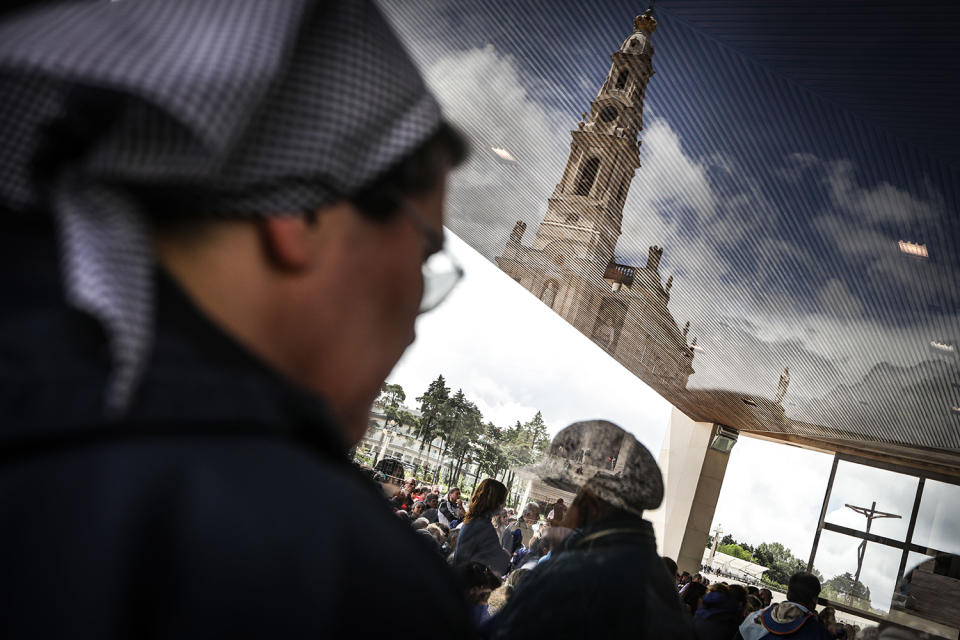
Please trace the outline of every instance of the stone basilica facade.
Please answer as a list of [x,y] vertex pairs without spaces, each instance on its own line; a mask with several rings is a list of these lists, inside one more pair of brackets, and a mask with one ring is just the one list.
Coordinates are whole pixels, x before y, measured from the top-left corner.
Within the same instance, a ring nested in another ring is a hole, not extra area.
[[497,264],[503,270],[651,386],[667,393],[685,389],[692,367],[696,339],[688,346],[689,321],[681,330],[668,309],[673,276],[663,283],[658,267],[664,249],[652,245],[644,267],[616,263],[614,255],[621,228],[623,209],[630,184],[639,165],[639,137],[646,86],[653,74],[651,37],[657,26],[651,9],[635,19],[634,31],[614,54],[606,80],[572,135],[571,151],[561,180],[548,200],[548,210],[536,233],[531,247],[522,244],[526,225],[518,221]]

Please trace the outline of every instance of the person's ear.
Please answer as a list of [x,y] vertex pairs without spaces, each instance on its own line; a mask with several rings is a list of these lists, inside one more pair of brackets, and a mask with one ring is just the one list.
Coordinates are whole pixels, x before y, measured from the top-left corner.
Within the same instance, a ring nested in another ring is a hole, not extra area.
[[318,222],[309,223],[302,215],[284,215],[269,217],[260,221],[259,226],[262,240],[266,253],[273,264],[281,270],[290,271],[301,271],[309,267],[313,259],[314,245],[311,241],[311,227]]

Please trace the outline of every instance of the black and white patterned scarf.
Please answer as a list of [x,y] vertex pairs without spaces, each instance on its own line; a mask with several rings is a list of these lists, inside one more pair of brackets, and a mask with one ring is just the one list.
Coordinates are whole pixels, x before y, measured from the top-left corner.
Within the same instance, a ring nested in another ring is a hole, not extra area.
[[149,358],[153,333],[154,301],[148,213],[143,193],[154,194],[159,202],[191,203],[191,214],[243,217],[310,211],[358,191],[423,142],[441,124],[441,110],[391,28],[369,0],[103,0],[43,4],[6,14],[0,22],[0,208],[11,214],[53,215],[59,233],[62,274],[69,303],[99,319],[109,337],[113,368],[105,403],[115,416],[126,408]]

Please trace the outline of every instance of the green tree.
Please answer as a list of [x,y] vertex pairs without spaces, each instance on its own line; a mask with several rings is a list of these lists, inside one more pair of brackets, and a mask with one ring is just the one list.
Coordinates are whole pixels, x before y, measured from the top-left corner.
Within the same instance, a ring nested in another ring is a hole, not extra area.
[[494,478],[498,477],[506,465],[506,457],[503,450],[503,442],[504,436],[503,431],[491,422],[487,422],[479,439],[475,457],[476,468],[473,486],[476,487],[482,474]]
[[404,425],[408,425],[413,427],[417,427],[417,418],[402,404],[406,399],[406,395],[401,385],[384,383],[381,389],[381,393],[375,404],[381,407],[386,418],[388,425],[391,424],[399,429]]
[[791,552],[780,543],[761,543],[757,548],[755,554],[758,563],[768,568],[763,577],[779,584],[786,584],[790,576],[790,570],[788,565],[792,566],[793,557]]
[[854,584],[854,576],[849,572],[835,576],[824,583],[824,596],[835,600],[839,600],[851,597],[869,602],[870,600],[870,589],[866,585],[859,581]]
[[450,400],[451,427],[446,439],[446,447],[450,456],[450,471],[448,475],[449,483],[458,484],[464,467],[473,459],[477,442],[484,430],[483,417],[478,407],[464,396],[462,390],[458,390],[456,394]]
[[374,404],[382,409],[390,407],[399,407],[406,399],[405,393],[401,385],[385,383],[381,386],[381,392]]
[[522,424],[518,421],[503,433],[502,450],[506,462],[503,482],[508,486],[508,494],[512,495],[517,469],[531,465],[540,457],[549,445],[550,439],[547,433],[547,428],[541,412],[537,411],[531,420]]
[[[450,390],[441,374],[429,384],[427,390],[420,396],[415,399],[419,402],[420,417],[417,437],[421,442],[419,450],[421,454],[426,446],[440,436],[449,431],[448,402],[450,398]],[[435,478],[439,478],[439,467],[433,474]]]
[[546,448],[549,445],[550,439],[547,432],[547,427],[545,423],[541,412],[538,410],[534,417],[528,422],[523,425],[525,436],[529,441],[531,450],[535,456],[539,456]]
[[717,546],[717,551],[731,556],[751,562],[754,561],[752,554],[748,551],[738,544],[732,543],[734,544],[721,544]]
[[762,543],[756,547],[753,554],[758,564],[768,567],[763,577],[765,581],[769,580],[781,586],[786,585],[793,574],[806,569],[806,563],[794,557],[791,551],[778,542],[772,543]]

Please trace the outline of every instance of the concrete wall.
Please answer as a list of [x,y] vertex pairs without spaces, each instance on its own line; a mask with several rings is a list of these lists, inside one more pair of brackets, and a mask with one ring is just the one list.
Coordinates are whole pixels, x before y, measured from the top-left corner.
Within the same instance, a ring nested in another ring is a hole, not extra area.
[[705,544],[709,534],[729,455],[709,448],[713,435],[714,425],[710,423],[697,423],[674,407],[658,461],[664,477],[665,491],[664,505],[648,515],[654,525],[661,554],[676,560],[680,571],[696,572],[699,568]]

